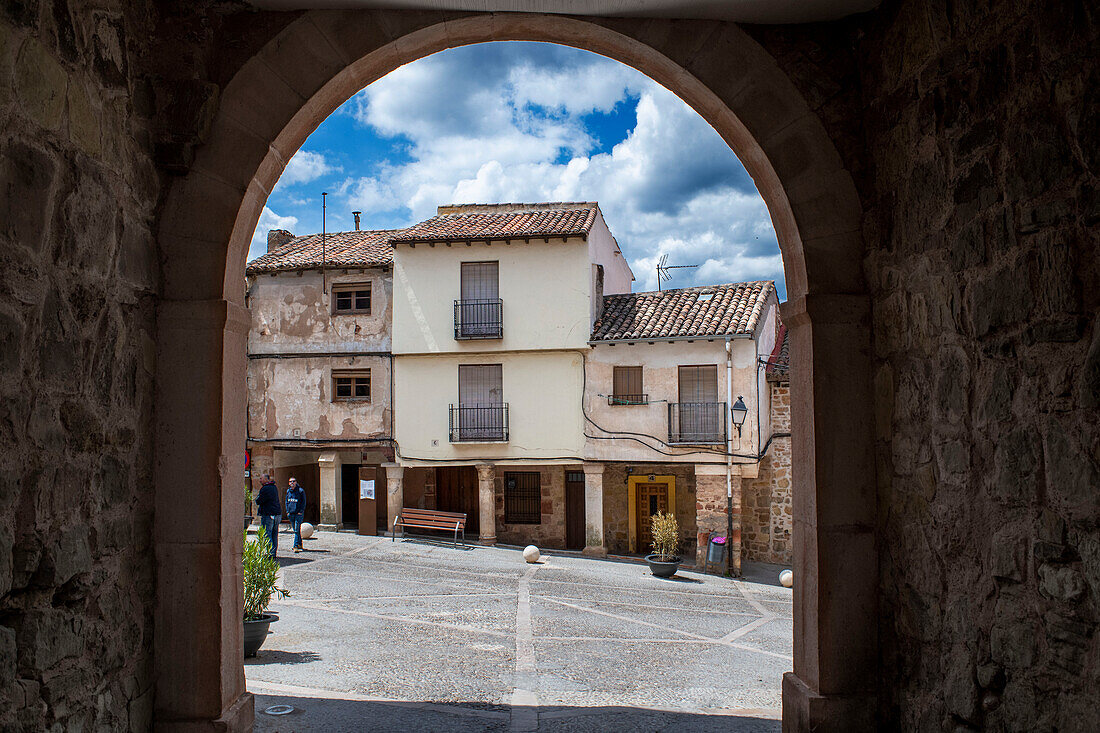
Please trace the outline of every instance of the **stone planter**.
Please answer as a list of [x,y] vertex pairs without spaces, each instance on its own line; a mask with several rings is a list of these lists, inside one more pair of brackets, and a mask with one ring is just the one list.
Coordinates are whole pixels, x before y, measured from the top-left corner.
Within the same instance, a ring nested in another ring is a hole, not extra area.
[[652,554],[645,557],[651,571],[655,577],[666,578],[672,577],[677,571],[682,558],[678,557],[673,557],[667,560],[666,556],[660,555]]
[[270,624],[278,620],[278,616],[274,614],[263,614],[259,619],[243,621],[244,631],[244,658],[255,656],[258,650],[263,644],[269,632]]

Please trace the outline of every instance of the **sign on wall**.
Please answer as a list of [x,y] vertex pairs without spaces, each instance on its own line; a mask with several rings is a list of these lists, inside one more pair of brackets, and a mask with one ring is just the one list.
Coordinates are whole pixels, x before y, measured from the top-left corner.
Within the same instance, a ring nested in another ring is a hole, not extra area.
[[375,499],[375,480],[360,480],[360,499]]

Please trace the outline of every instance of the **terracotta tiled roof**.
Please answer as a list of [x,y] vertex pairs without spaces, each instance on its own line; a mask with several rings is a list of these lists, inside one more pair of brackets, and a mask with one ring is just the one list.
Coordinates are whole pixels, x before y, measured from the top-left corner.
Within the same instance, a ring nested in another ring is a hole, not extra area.
[[[331,268],[374,267],[392,264],[393,259],[392,249],[388,244],[388,240],[395,230],[371,230],[329,233],[325,238],[325,266]],[[248,263],[245,273],[252,274],[320,268],[322,252],[321,233],[296,237],[271,252],[265,254]]]
[[591,341],[628,340],[657,340],[670,337],[719,336],[753,333],[761,319],[768,296],[776,290],[773,281],[747,282],[653,292],[646,292],[604,296],[604,313],[594,326]]
[[452,206],[440,207],[438,215],[394,234],[390,239],[392,244],[409,243],[539,237],[587,236],[595,220],[598,207],[595,202],[567,203],[555,202],[543,204],[515,204]]
[[789,331],[785,325],[781,324],[775,347],[768,360],[766,371],[768,381],[789,381]]

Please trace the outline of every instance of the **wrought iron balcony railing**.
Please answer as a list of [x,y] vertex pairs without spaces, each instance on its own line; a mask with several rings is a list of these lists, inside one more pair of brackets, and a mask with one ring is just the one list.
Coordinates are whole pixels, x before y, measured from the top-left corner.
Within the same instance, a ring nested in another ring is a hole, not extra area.
[[608,396],[608,406],[648,405],[648,394],[616,394]]
[[449,426],[450,442],[501,442],[509,440],[508,403],[499,404],[450,405],[449,414]]
[[727,440],[726,419],[727,402],[696,402],[694,403],[669,403],[668,408],[669,444],[725,444]]
[[474,339],[501,339],[503,334],[502,307],[502,299],[477,299],[473,300],[454,300],[454,336],[455,340]]

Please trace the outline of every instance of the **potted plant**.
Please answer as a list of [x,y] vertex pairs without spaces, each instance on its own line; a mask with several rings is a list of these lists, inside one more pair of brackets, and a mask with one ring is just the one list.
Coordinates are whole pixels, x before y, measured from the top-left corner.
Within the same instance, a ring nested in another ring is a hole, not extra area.
[[654,553],[645,558],[654,577],[666,578],[671,577],[675,574],[682,559],[678,554],[680,543],[678,522],[672,513],[664,513],[658,512],[651,517],[651,527],[652,545]]
[[251,525],[253,518],[251,511],[254,498],[250,485],[245,485],[245,503],[244,526],[245,531]]
[[271,544],[262,526],[253,541],[249,541],[246,532],[243,556],[244,611],[243,615],[244,635],[244,657],[254,656],[263,643],[269,631],[270,624],[277,620],[277,615],[265,613],[273,595],[277,594],[281,597],[289,597],[289,592],[276,586],[279,565],[271,555]]

